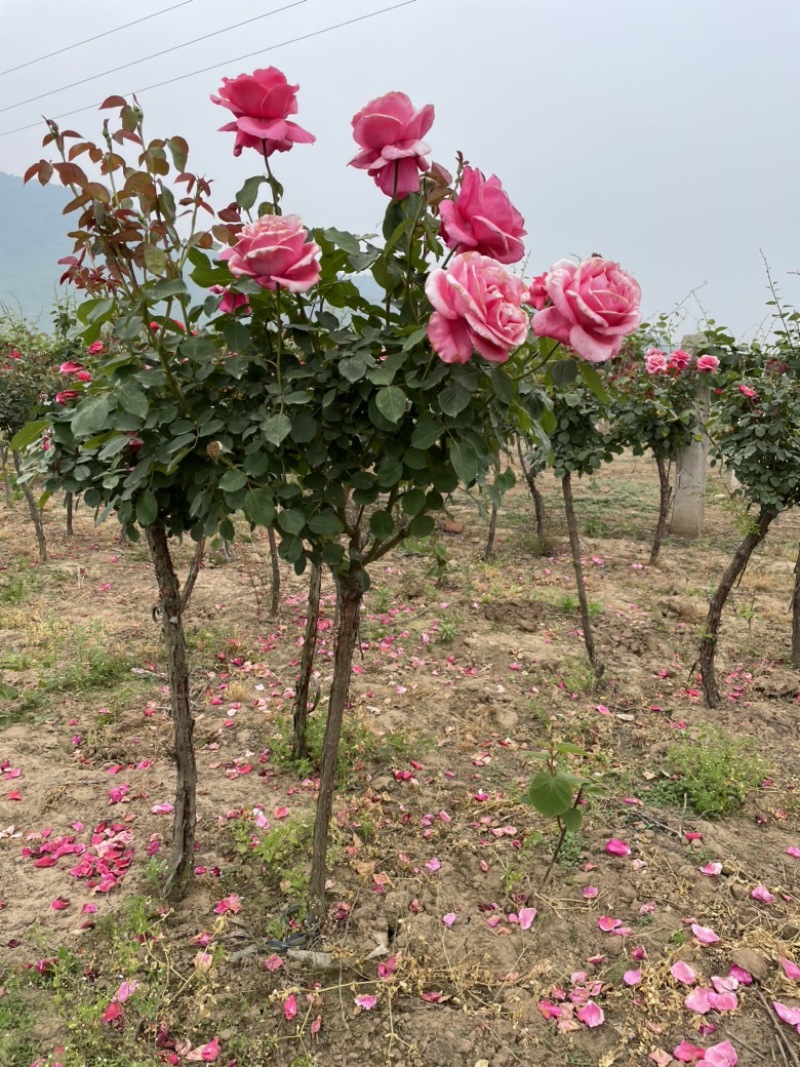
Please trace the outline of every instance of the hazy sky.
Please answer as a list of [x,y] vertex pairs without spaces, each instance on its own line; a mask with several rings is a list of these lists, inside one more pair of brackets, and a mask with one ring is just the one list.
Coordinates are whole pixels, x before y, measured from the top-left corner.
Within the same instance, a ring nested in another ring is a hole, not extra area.
[[[300,86],[298,122],[317,136],[317,142],[272,159],[286,188],[284,210],[299,213],[307,225],[332,225],[362,233],[376,230],[386,200],[365,173],[345,166],[354,153],[349,119],[369,100],[393,89],[407,92],[416,106],[434,103],[437,118],[427,138],[434,158],[450,168],[457,149],[486,173],[496,173],[527,221],[528,275],[538,273],[560,257],[598,252],[619,262],[640,280],[645,314],[668,311],[687,298],[687,330],[706,314],[750,337],[768,314],[763,252],[785,299],[800,305],[800,201],[797,125],[800,100],[800,5],[794,0],[431,0],[417,0],[359,22],[293,43],[285,42],[400,3],[396,0],[305,0],[260,20],[71,88],[62,87],[291,4],[292,0],[250,0],[246,4],[205,0],[138,0],[136,5],[85,0],[0,0],[1,69],[6,69],[159,11],[161,15],[0,77],[0,170],[19,175],[41,155],[42,126],[1,136],[42,117],[88,108],[59,121],[95,140],[102,122],[95,106],[109,93],[124,94],[207,67],[216,68],[140,94],[149,136],[185,135],[191,145],[190,167],[216,180],[215,202],[221,207],[260,163],[255,151],[232,157],[233,135],[215,132],[230,114],[208,101],[222,79],[274,64]],[[52,89],[53,95],[13,107]]]

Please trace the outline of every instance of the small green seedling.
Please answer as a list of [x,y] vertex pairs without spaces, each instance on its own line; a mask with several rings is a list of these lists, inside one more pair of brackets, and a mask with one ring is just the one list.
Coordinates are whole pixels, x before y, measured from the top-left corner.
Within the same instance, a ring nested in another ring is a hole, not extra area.
[[534,758],[545,762],[545,767],[535,775],[523,799],[546,818],[554,818],[560,831],[550,863],[544,877],[544,884],[547,884],[564,844],[567,834],[576,832],[580,829],[583,819],[581,808],[586,793],[596,788],[593,783],[573,773],[560,757],[572,755],[587,758],[588,754],[578,746],[568,742],[551,742],[547,752],[532,753]]

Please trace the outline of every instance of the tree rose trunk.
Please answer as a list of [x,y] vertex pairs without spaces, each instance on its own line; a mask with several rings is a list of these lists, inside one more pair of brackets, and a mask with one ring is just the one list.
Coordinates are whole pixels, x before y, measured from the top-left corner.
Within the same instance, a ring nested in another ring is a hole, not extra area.
[[588,657],[598,679],[603,672],[603,665],[598,662],[589,613],[589,609],[583,573],[580,551],[580,545],[571,486],[571,477],[568,471],[562,480],[562,487],[568,531],[578,594],[584,641]]
[[314,665],[320,610],[322,568],[320,564],[311,566],[305,633],[293,711],[293,744],[292,755],[295,760],[305,759],[308,755],[307,737],[308,703],[310,683]]
[[754,526],[741,542],[724,572],[717,589],[710,603],[700,647],[699,660],[706,704],[707,708],[717,708],[721,700],[716,680],[715,663],[718,636],[723,608],[732,589],[737,581],[744,572],[754,550],[765,537],[770,525],[778,513],[774,507],[762,506]]
[[309,895],[311,915],[317,923],[321,922],[325,915],[325,884],[327,873],[328,830],[332,812],[337,760],[343,719],[349,692],[353,654],[358,635],[359,612],[363,596],[361,564],[351,561],[349,572],[336,575],[339,611],[334,660],[334,671],[329,700],[328,716],[322,754],[320,782],[312,849]]
[[664,457],[655,452],[655,458],[659,479],[659,511],[650,554],[649,565],[653,566],[657,563],[664,534],[666,530],[670,505],[672,497],[672,491],[669,478],[669,469]]
[[164,895],[176,901],[184,895],[187,877],[193,867],[196,817],[196,767],[193,739],[194,722],[191,705],[188,664],[182,614],[184,605],[169,548],[167,533],[163,524],[147,527],[146,534],[158,584],[174,732],[174,755],[177,771],[172,843],[164,889]]
[[267,532],[270,553],[271,569],[271,597],[270,616],[276,619],[280,611],[281,593],[281,581],[280,564],[275,533],[273,527],[268,527]]
[[539,538],[544,537],[544,501],[536,483],[533,469],[528,467],[525,461],[521,441],[518,437],[517,442],[518,454],[522,471],[534,502],[536,521],[536,533]]
[[[47,547],[45,534],[40,510],[30,487],[30,482],[18,482],[26,500],[34,528],[38,546],[39,562],[44,564],[47,560]],[[18,480],[22,474],[20,457],[18,452],[12,450],[12,457]]]

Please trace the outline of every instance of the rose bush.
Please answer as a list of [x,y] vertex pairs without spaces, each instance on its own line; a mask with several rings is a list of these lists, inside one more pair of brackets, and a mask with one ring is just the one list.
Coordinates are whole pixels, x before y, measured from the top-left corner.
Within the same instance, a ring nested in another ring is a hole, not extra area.
[[576,265],[568,260],[559,260],[544,277],[543,287],[551,303],[537,311],[533,319],[533,331],[537,336],[552,338],[573,349],[579,356],[591,362],[603,362],[619,354],[625,336],[633,332],[641,321],[639,309],[641,294],[639,284],[615,262],[594,256]]
[[299,85],[289,85],[284,74],[274,67],[256,70],[252,75],[242,74],[233,79],[223,78],[223,86],[210,98],[213,102],[231,110],[236,118],[219,129],[236,132],[234,155],[239,156],[245,147],[254,148],[268,157],[276,151],[283,152],[290,150],[295,143],[314,143],[315,137],[297,124],[288,120],[288,116],[297,113],[296,95]]
[[425,156],[430,152],[429,146],[421,139],[433,124],[435,113],[432,104],[415,111],[408,95],[400,92],[391,92],[370,102],[352,118],[353,136],[362,149],[350,162],[351,166],[366,170],[381,190],[388,196],[400,200],[420,190],[420,175],[430,168]]
[[474,251],[455,256],[448,268],[431,271],[425,286],[426,295],[435,309],[429,320],[427,332],[433,348],[445,363],[466,363],[476,351],[492,362],[502,363],[508,359],[511,351],[523,343],[528,333],[529,319],[520,306],[526,289],[523,282],[503,269],[495,260]]
[[498,178],[493,175],[487,180],[479,170],[465,165],[458,195],[454,200],[444,199],[439,206],[442,239],[447,247],[463,252],[475,251],[505,264],[515,263],[523,258],[525,250],[521,238],[526,234],[523,217],[512,205]]

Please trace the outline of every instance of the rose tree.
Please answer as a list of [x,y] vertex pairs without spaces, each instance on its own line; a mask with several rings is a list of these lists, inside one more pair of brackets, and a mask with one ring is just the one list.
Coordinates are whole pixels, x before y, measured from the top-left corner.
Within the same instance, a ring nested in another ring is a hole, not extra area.
[[[45,141],[56,145],[62,160],[35,164],[26,175],[46,182],[54,172],[76,193],[69,207],[80,213],[66,276],[90,295],[79,311],[86,342],[107,335],[110,347],[83,393],[49,414],[53,446],[47,454],[51,485],[72,478],[103,517],[113,510],[132,536],[144,528],[159,583],[176,731],[177,795],[168,887],[179,891],[191,862],[195,813],[192,725],[182,620],[184,604],[170,555],[169,536],[234,536],[233,516],[279,531],[281,556],[302,573],[308,562],[332,569],[339,598],[339,619],[312,858],[311,903],[316,917],[323,915],[327,840],[339,736],[347,699],[359,612],[371,565],[407,537],[429,535],[447,494],[480,483],[498,460],[508,425],[530,434],[544,408],[540,391],[531,381],[526,287],[500,263],[521,233],[521,221],[494,183],[490,195],[462,197],[442,168],[429,166],[424,136],[434,122],[432,105],[416,111],[406,95],[392,92],[367,104],[352,121],[360,152],[351,163],[369,172],[388,200],[381,244],[332,228],[307,230],[296,214],[282,215],[283,189],[271,169],[270,156],[314,139],[288,117],[297,112],[296,89],[271,68],[225,81],[214,100],[234,113],[235,155],[251,148],[263,162],[265,173],[249,177],[208,233],[198,226],[203,212],[211,212],[208,181],[185,170],[188,147],[182,137],[145,141],[141,110],[118,97],[103,106],[118,109],[119,126],[105,129],[102,148],[52,124]],[[461,221],[447,230],[452,259],[445,263],[437,204],[455,198]],[[368,270],[384,292],[380,303],[366,301],[356,282]],[[85,152],[103,180],[88,176],[74,160]],[[211,292],[201,304],[193,303],[186,278]],[[260,186],[266,183],[271,197],[256,207]],[[455,235],[470,228],[476,244]]]

